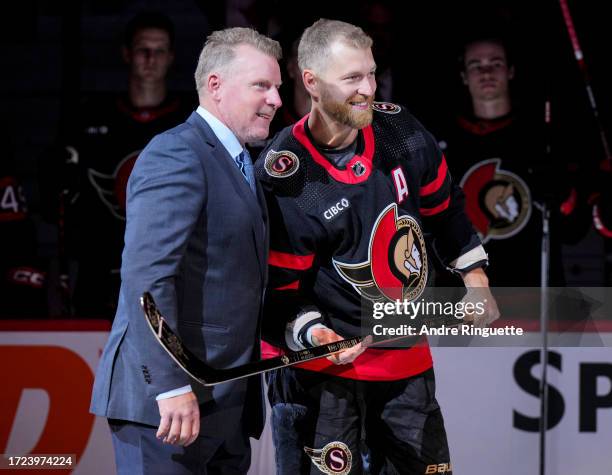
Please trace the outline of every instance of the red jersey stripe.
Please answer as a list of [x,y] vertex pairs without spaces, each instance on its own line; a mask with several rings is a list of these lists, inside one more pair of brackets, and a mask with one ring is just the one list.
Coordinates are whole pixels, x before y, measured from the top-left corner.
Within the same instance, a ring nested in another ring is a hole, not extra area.
[[420,208],[419,210],[422,216],[431,216],[439,213],[443,211],[447,208],[448,208],[450,202],[450,198],[449,196],[446,200],[439,205],[432,208]]
[[392,381],[407,378],[421,373],[433,367],[433,362],[428,344],[424,342],[411,348],[390,350],[369,348],[351,364],[343,365],[335,365],[325,358],[315,360],[297,365],[295,367],[307,370],[321,372],[330,375],[351,379],[370,381]]
[[442,160],[438,168],[437,177],[433,181],[426,185],[420,188],[420,196],[426,196],[434,193],[438,191],[443,184],[446,178],[448,171],[447,163],[444,156],[442,156]]
[[[335,365],[325,358],[318,359],[296,365],[295,367],[311,371],[315,371],[344,378],[369,381],[392,381],[407,378],[421,373],[429,369],[434,365],[427,340],[424,339],[411,348],[399,349],[385,349],[369,348],[352,363],[345,365]],[[261,344],[262,359],[266,359],[284,355],[285,351],[263,340]]]
[[279,267],[296,270],[307,270],[312,266],[315,255],[313,254],[303,256],[271,250],[269,254],[269,265]]
[[297,280],[293,282],[284,286],[278,287],[274,290],[295,290],[299,288],[299,280]]

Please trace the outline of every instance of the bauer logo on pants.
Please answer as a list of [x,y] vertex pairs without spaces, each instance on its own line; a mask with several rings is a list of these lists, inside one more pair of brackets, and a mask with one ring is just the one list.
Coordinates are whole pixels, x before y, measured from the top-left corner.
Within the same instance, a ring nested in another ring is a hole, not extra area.
[[350,450],[347,445],[339,441],[334,441],[327,444],[321,449],[315,449],[304,447],[304,450],[318,469],[323,473],[329,475],[348,475],[352,466],[352,455]]

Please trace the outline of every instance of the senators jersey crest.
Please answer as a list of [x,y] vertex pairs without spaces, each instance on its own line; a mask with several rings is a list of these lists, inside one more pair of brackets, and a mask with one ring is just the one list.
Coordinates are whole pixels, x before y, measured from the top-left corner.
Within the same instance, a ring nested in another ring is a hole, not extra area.
[[463,177],[460,184],[463,189],[466,200],[466,212],[482,241],[486,242],[491,239],[506,239],[518,233],[525,227],[531,215],[531,201],[530,190],[522,178],[515,174],[500,168],[501,160],[497,158],[482,161],[471,167]]
[[358,293],[370,301],[394,300],[415,300],[421,295],[426,285],[428,272],[428,263],[424,238],[418,222],[409,215],[398,216],[398,204],[392,203],[381,212],[371,232],[367,261],[356,264],[343,263],[335,260],[333,262],[335,268],[342,278],[351,284]]

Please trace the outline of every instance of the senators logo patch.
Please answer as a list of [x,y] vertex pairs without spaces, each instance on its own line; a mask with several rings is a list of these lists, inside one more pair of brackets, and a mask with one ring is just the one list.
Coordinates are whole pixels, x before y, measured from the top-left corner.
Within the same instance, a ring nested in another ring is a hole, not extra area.
[[329,475],[346,475],[350,472],[352,465],[352,455],[350,450],[347,445],[339,441],[334,441],[327,444],[321,449],[315,449],[304,447],[304,450],[318,469],[323,473]]
[[140,153],[140,149],[127,155],[116,167],[112,174],[105,174],[93,169],[88,169],[88,177],[90,182],[97,192],[100,198],[104,204],[117,219],[125,220],[126,202],[126,192],[128,180],[135,163]]
[[466,212],[482,241],[486,242],[490,239],[506,239],[520,232],[528,222],[531,215],[531,198],[529,189],[524,181],[517,175],[511,172],[500,169],[501,160],[496,158],[479,162],[468,170],[462,179],[460,185],[463,189],[466,200]]
[[294,174],[299,168],[299,159],[293,152],[287,151],[281,151],[277,152],[273,150],[270,150],[265,157],[264,167],[269,176],[281,178],[288,177]]
[[393,203],[384,209],[380,214],[372,230],[370,239],[368,261],[356,264],[351,264],[333,261],[336,270],[342,278],[351,284],[358,293],[372,302],[384,300],[405,300],[410,301],[418,298],[422,293],[426,285],[428,273],[428,263],[424,238],[418,222],[412,217],[407,215],[398,217],[398,211],[397,204]]
[[386,102],[373,102],[372,109],[381,112],[391,114],[396,114],[401,111],[401,107],[395,104]]

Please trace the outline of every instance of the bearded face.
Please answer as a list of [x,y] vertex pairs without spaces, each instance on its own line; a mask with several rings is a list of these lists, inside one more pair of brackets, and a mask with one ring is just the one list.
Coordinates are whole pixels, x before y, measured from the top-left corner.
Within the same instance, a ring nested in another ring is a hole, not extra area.
[[376,65],[370,48],[359,48],[348,45],[340,40],[332,44],[324,66],[315,74],[317,78],[315,98],[318,94],[318,102],[322,111],[337,123],[356,129],[361,129],[369,125],[372,121],[373,116],[372,105],[376,88],[376,81],[375,77]]
[[328,87],[322,87],[321,96],[321,103],[322,109],[336,121],[344,125],[357,129],[361,129],[371,124],[373,115],[373,111],[371,107],[374,97],[360,94],[356,94],[344,100],[337,99]]

